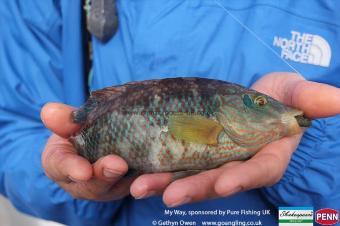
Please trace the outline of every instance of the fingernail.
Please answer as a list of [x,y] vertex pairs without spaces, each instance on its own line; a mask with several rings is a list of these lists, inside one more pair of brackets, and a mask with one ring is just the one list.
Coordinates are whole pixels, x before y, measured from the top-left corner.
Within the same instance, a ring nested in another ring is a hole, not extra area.
[[114,178],[122,176],[122,173],[118,171],[106,168],[103,170],[103,175],[106,177],[111,179]]
[[143,199],[148,198],[155,195],[156,193],[157,192],[152,190],[150,191],[146,191],[140,195],[136,196],[135,199]]
[[169,208],[175,207],[186,204],[192,201],[192,198],[187,196],[184,197],[184,198],[177,202],[175,202],[171,204],[167,205],[169,207],[171,207]]

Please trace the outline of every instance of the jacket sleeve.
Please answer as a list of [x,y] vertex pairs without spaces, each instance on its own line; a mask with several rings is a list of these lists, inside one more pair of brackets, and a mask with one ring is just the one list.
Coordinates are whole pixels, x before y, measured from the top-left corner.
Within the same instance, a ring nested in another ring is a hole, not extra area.
[[340,152],[340,142],[339,138],[340,134],[340,115],[313,121],[313,126],[306,131],[296,151],[293,155],[287,170],[280,182],[273,186],[262,190],[268,199],[277,206],[312,206],[317,210],[323,208],[327,208],[340,209],[340,173]]
[[[43,125],[39,116],[41,107],[47,102],[54,101],[77,105],[81,104],[84,98],[84,82],[80,80],[82,72],[77,65],[81,65],[81,51],[75,51],[74,46],[80,46],[80,25],[75,18],[80,18],[80,1],[54,1],[50,0],[38,1],[21,1],[3,0],[0,5],[0,160],[0,193],[9,199],[15,207],[21,211],[34,216],[63,223],[69,225],[108,225],[123,201],[107,202],[96,202],[74,199],[56,184],[45,176],[41,163],[41,154],[50,133]],[[62,26],[64,20],[73,21],[67,24],[75,24],[73,29]],[[78,59],[74,57],[70,58],[74,54],[78,54]],[[64,46],[69,45],[73,47],[68,48]],[[72,60],[65,63],[65,59]],[[66,29],[73,30],[67,33]],[[64,41],[70,39],[71,43]],[[67,39],[67,35],[73,36]]]

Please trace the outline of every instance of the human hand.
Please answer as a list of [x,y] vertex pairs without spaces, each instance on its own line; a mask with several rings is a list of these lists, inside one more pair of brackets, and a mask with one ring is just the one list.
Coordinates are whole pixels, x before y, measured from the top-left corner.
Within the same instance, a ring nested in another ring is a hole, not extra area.
[[[238,192],[261,187],[273,185],[280,180],[287,167],[291,157],[297,146],[301,138],[302,134],[290,137],[286,137],[280,140],[268,144],[249,160],[245,161],[236,161],[228,163],[219,168],[203,172],[196,175],[173,181],[172,180],[173,174],[169,173],[147,174],[141,176],[134,181],[131,186],[131,194],[137,198],[144,198],[156,194],[163,194],[163,199],[166,205],[172,207],[191,202],[198,201],[210,198],[229,196]],[[312,118],[318,118],[331,116],[340,114],[340,89],[328,85],[307,81],[302,77],[296,74],[290,73],[273,73],[265,76],[256,82],[251,88],[271,96],[284,103],[303,110],[306,116]]]
[[41,112],[41,118],[47,128],[55,133],[49,138],[42,155],[42,164],[47,176],[58,183],[62,188],[70,193],[73,197],[77,198],[102,201],[119,199],[129,194],[129,189],[133,178],[125,178],[121,179],[128,169],[127,163],[120,157],[113,155],[106,156],[100,159],[92,165],[84,158],[78,155],[72,145],[67,138],[72,134],[79,130],[80,126],[71,121],[71,114],[74,109],[66,105],[53,103],[45,105]]

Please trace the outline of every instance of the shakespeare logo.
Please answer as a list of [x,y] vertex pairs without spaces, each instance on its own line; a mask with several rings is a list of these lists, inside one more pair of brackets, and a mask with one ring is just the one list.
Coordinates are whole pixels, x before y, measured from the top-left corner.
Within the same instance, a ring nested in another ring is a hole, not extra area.
[[279,207],[279,226],[313,226],[313,207]]

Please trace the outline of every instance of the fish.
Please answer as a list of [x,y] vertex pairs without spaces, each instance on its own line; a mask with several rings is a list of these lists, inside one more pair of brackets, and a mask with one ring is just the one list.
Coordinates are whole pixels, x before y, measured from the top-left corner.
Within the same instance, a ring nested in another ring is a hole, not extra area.
[[193,77],[176,77],[163,79],[132,82],[117,86],[109,87],[92,92],[85,104],[71,114],[73,122],[81,125],[81,129],[70,137],[70,141],[79,154],[93,163],[103,156],[114,154],[123,158],[127,163],[130,169],[142,173],[171,172],[199,171],[213,169],[231,161],[249,159],[267,144],[285,137],[301,133],[311,125],[311,120],[304,115],[303,111],[286,105],[267,95],[234,83],[212,79]]

